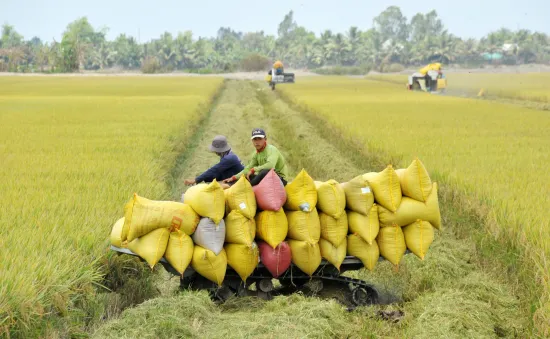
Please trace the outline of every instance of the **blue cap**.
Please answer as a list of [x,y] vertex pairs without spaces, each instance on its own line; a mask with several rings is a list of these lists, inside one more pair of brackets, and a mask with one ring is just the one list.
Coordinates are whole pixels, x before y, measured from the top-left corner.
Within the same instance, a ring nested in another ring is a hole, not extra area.
[[265,138],[266,136],[266,134],[263,129],[257,128],[252,130],[252,135],[251,139],[258,138],[256,137]]

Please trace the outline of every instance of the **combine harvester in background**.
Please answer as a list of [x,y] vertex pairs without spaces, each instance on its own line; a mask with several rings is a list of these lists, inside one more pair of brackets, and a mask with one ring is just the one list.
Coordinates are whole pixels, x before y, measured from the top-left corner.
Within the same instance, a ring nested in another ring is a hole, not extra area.
[[159,263],[169,272],[180,277],[180,289],[207,290],[213,300],[223,302],[234,296],[254,296],[267,300],[279,295],[287,295],[300,291],[306,294],[335,299],[350,308],[371,304],[385,304],[397,301],[395,297],[381,292],[376,286],[366,281],[343,276],[343,272],[367,269],[365,276],[376,267],[377,263],[386,260],[397,268],[406,254],[410,253],[425,261],[436,230],[441,230],[441,217],[439,207],[437,182],[432,182],[421,160],[415,159],[409,167],[395,170],[390,164],[380,172],[360,174],[346,182],[339,183],[332,179],[323,182],[312,179],[304,169],[285,187],[272,169],[255,187],[243,176],[232,186],[224,190],[218,182],[201,183],[189,188],[182,197],[182,202],[149,200],[136,194],[124,207],[124,216],[114,223],[110,236],[111,250],[124,254],[137,256],[152,268]]
[[427,65],[418,71],[419,72],[414,73],[408,77],[407,90],[424,91],[435,94],[444,93],[447,86],[447,80],[445,76],[442,71],[441,63],[434,63]]
[[276,61],[273,65],[272,69],[268,73],[265,79],[274,91],[276,84],[289,83],[295,83],[295,77],[294,73],[284,73],[284,67],[281,61]]

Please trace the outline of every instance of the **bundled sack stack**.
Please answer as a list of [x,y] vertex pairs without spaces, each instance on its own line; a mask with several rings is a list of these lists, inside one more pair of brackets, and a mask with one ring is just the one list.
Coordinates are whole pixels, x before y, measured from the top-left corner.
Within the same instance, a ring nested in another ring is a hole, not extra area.
[[225,195],[226,209],[225,226],[226,224],[225,241],[225,247],[228,265],[232,267],[239,275],[244,282],[250,276],[257,266],[259,262],[259,248],[255,241],[256,233],[256,226],[255,217],[257,208],[257,204],[253,188],[248,180],[243,175],[234,185],[224,191]]
[[272,168],[265,177],[261,180],[259,184],[253,187],[258,209],[255,219],[256,223],[256,239],[257,237],[261,261],[264,265],[274,277],[278,277],[287,270],[291,263],[291,253],[289,245],[285,240],[288,233],[288,222],[283,207],[287,199],[287,194],[284,186],[280,179]]
[[339,269],[346,256],[347,250],[347,246],[346,235],[348,231],[348,220],[346,212],[346,197],[344,189],[337,181],[331,179],[325,182],[315,181],[317,191],[318,201],[317,205],[320,212],[320,227],[321,231],[319,244],[322,257]]
[[376,239],[381,255],[393,264],[398,265],[407,249],[423,260],[434,237],[434,228],[441,229],[441,219],[437,193],[437,182],[432,182],[426,169],[419,159],[415,159],[408,168],[395,170],[390,165],[380,173],[369,173],[362,175],[369,183],[373,190],[375,201],[378,205],[378,219],[380,228]]
[[322,259],[319,245],[320,233],[320,224],[318,212],[316,207],[318,200],[317,190],[314,181],[303,168],[292,182],[288,183],[285,188],[287,195],[287,200],[284,206],[286,217],[288,221],[288,241],[291,251],[291,260],[298,268],[308,275],[312,275],[320,265]]
[[182,274],[190,263],[193,255],[194,247],[193,242],[190,236],[194,233],[200,222],[200,216],[187,204],[170,201],[153,201],[135,194],[132,199],[124,206],[124,217],[116,221],[111,233],[111,243],[116,246],[130,249],[141,257],[153,268],[163,256],[176,270]]
[[313,275],[324,258],[338,269],[347,255],[359,258],[367,269],[373,271],[380,256],[398,266],[407,248],[423,261],[434,238],[434,228],[441,230],[441,219],[437,194],[437,182],[432,182],[426,169],[419,159],[415,159],[408,168],[394,170],[391,164],[380,172],[371,172],[357,176],[342,184],[334,180],[316,181],[304,169],[285,187],[273,169],[253,188],[243,175],[233,186],[224,191],[218,182],[199,184],[189,188],[180,202],[150,200],[136,194],[124,207],[124,216],[116,221],[112,229],[110,238],[113,245],[128,248],[144,259],[153,268],[163,256],[181,275],[190,264],[199,274],[219,285],[223,282],[228,265],[235,270],[245,283],[260,261],[276,279],[280,277],[293,263],[306,274]]
[[359,258],[365,267],[372,271],[377,263],[380,254],[378,244],[376,240],[379,232],[378,211],[378,207],[374,200],[374,194],[368,181],[361,175],[347,182],[342,184],[346,196],[347,218],[348,222],[347,243],[347,254]]

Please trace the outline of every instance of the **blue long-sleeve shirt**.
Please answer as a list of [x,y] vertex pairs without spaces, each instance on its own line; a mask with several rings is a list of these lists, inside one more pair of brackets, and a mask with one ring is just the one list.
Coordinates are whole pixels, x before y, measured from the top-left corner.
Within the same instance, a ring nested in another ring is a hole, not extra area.
[[225,179],[230,178],[234,175],[242,171],[244,167],[237,155],[231,151],[221,158],[219,163],[213,166],[206,171],[200,175],[195,179],[196,183],[205,182],[210,182],[214,180],[220,181]]

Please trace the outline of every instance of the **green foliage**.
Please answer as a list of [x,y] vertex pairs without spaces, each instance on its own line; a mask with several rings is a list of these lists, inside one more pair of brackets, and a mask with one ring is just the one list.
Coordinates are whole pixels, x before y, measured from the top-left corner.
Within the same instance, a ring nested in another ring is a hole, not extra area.
[[264,56],[257,54],[251,54],[241,60],[240,67],[241,70],[246,71],[262,71],[266,70],[270,67],[270,63],[269,59]]
[[370,71],[370,67],[365,65],[360,66],[337,66],[314,69],[313,72],[318,74],[327,75],[366,75]]
[[151,74],[160,72],[161,68],[160,63],[156,57],[148,57],[146,58],[145,58],[142,64],[141,69],[142,72],[147,74]]
[[396,63],[392,63],[390,64],[382,64],[380,67],[380,71],[384,73],[392,73],[401,72],[405,70],[405,68],[402,64]]
[[[240,68],[249,68],[242,62],[251,55],[272,60],[281,59],[287,68],[321,68],[329,66],[354,67],[369,64],[378,69],[381,65],[396,63],[415,66],[436,61],[450,64],[480,67],[484,65],[499,64],[550,63],[550,37],[544,33],[521,30],[514,31],[504,28],[490,33],[480,39],[463,39],[454,35],[447,30],[435,10],[416,14],[408,19],[397,6],[390,6],[374,18],[372,28],[362,31],[353,25],[345,32],[323,31],[320,36],[295,22],[293,10],[287,13],[277,27],[277,35],[269,35],[262,32],[239,32],[227,27],[221,27],[215,37],[194,39],[191,30],[174,34],[166,31],[157,38],[141,44],[134,38],[122,34],[112,41],[106,41],[106,28],[94,28],[85,16],[68,24],[63,36],[65,43],[59,57],[45,59],[39,56],[39,47],[45,44],[38,39],[27,41],[8,24],[3,25],[0,43],[0,70],[67,72],[77,70],[94,70],[113,67],[136,70],[143,66],[142,62],[155,55],[163,72],[182,70],[212,69],[230,72]],[[479,55],[498,52],[504,55],[501,61],[482,60]]]

